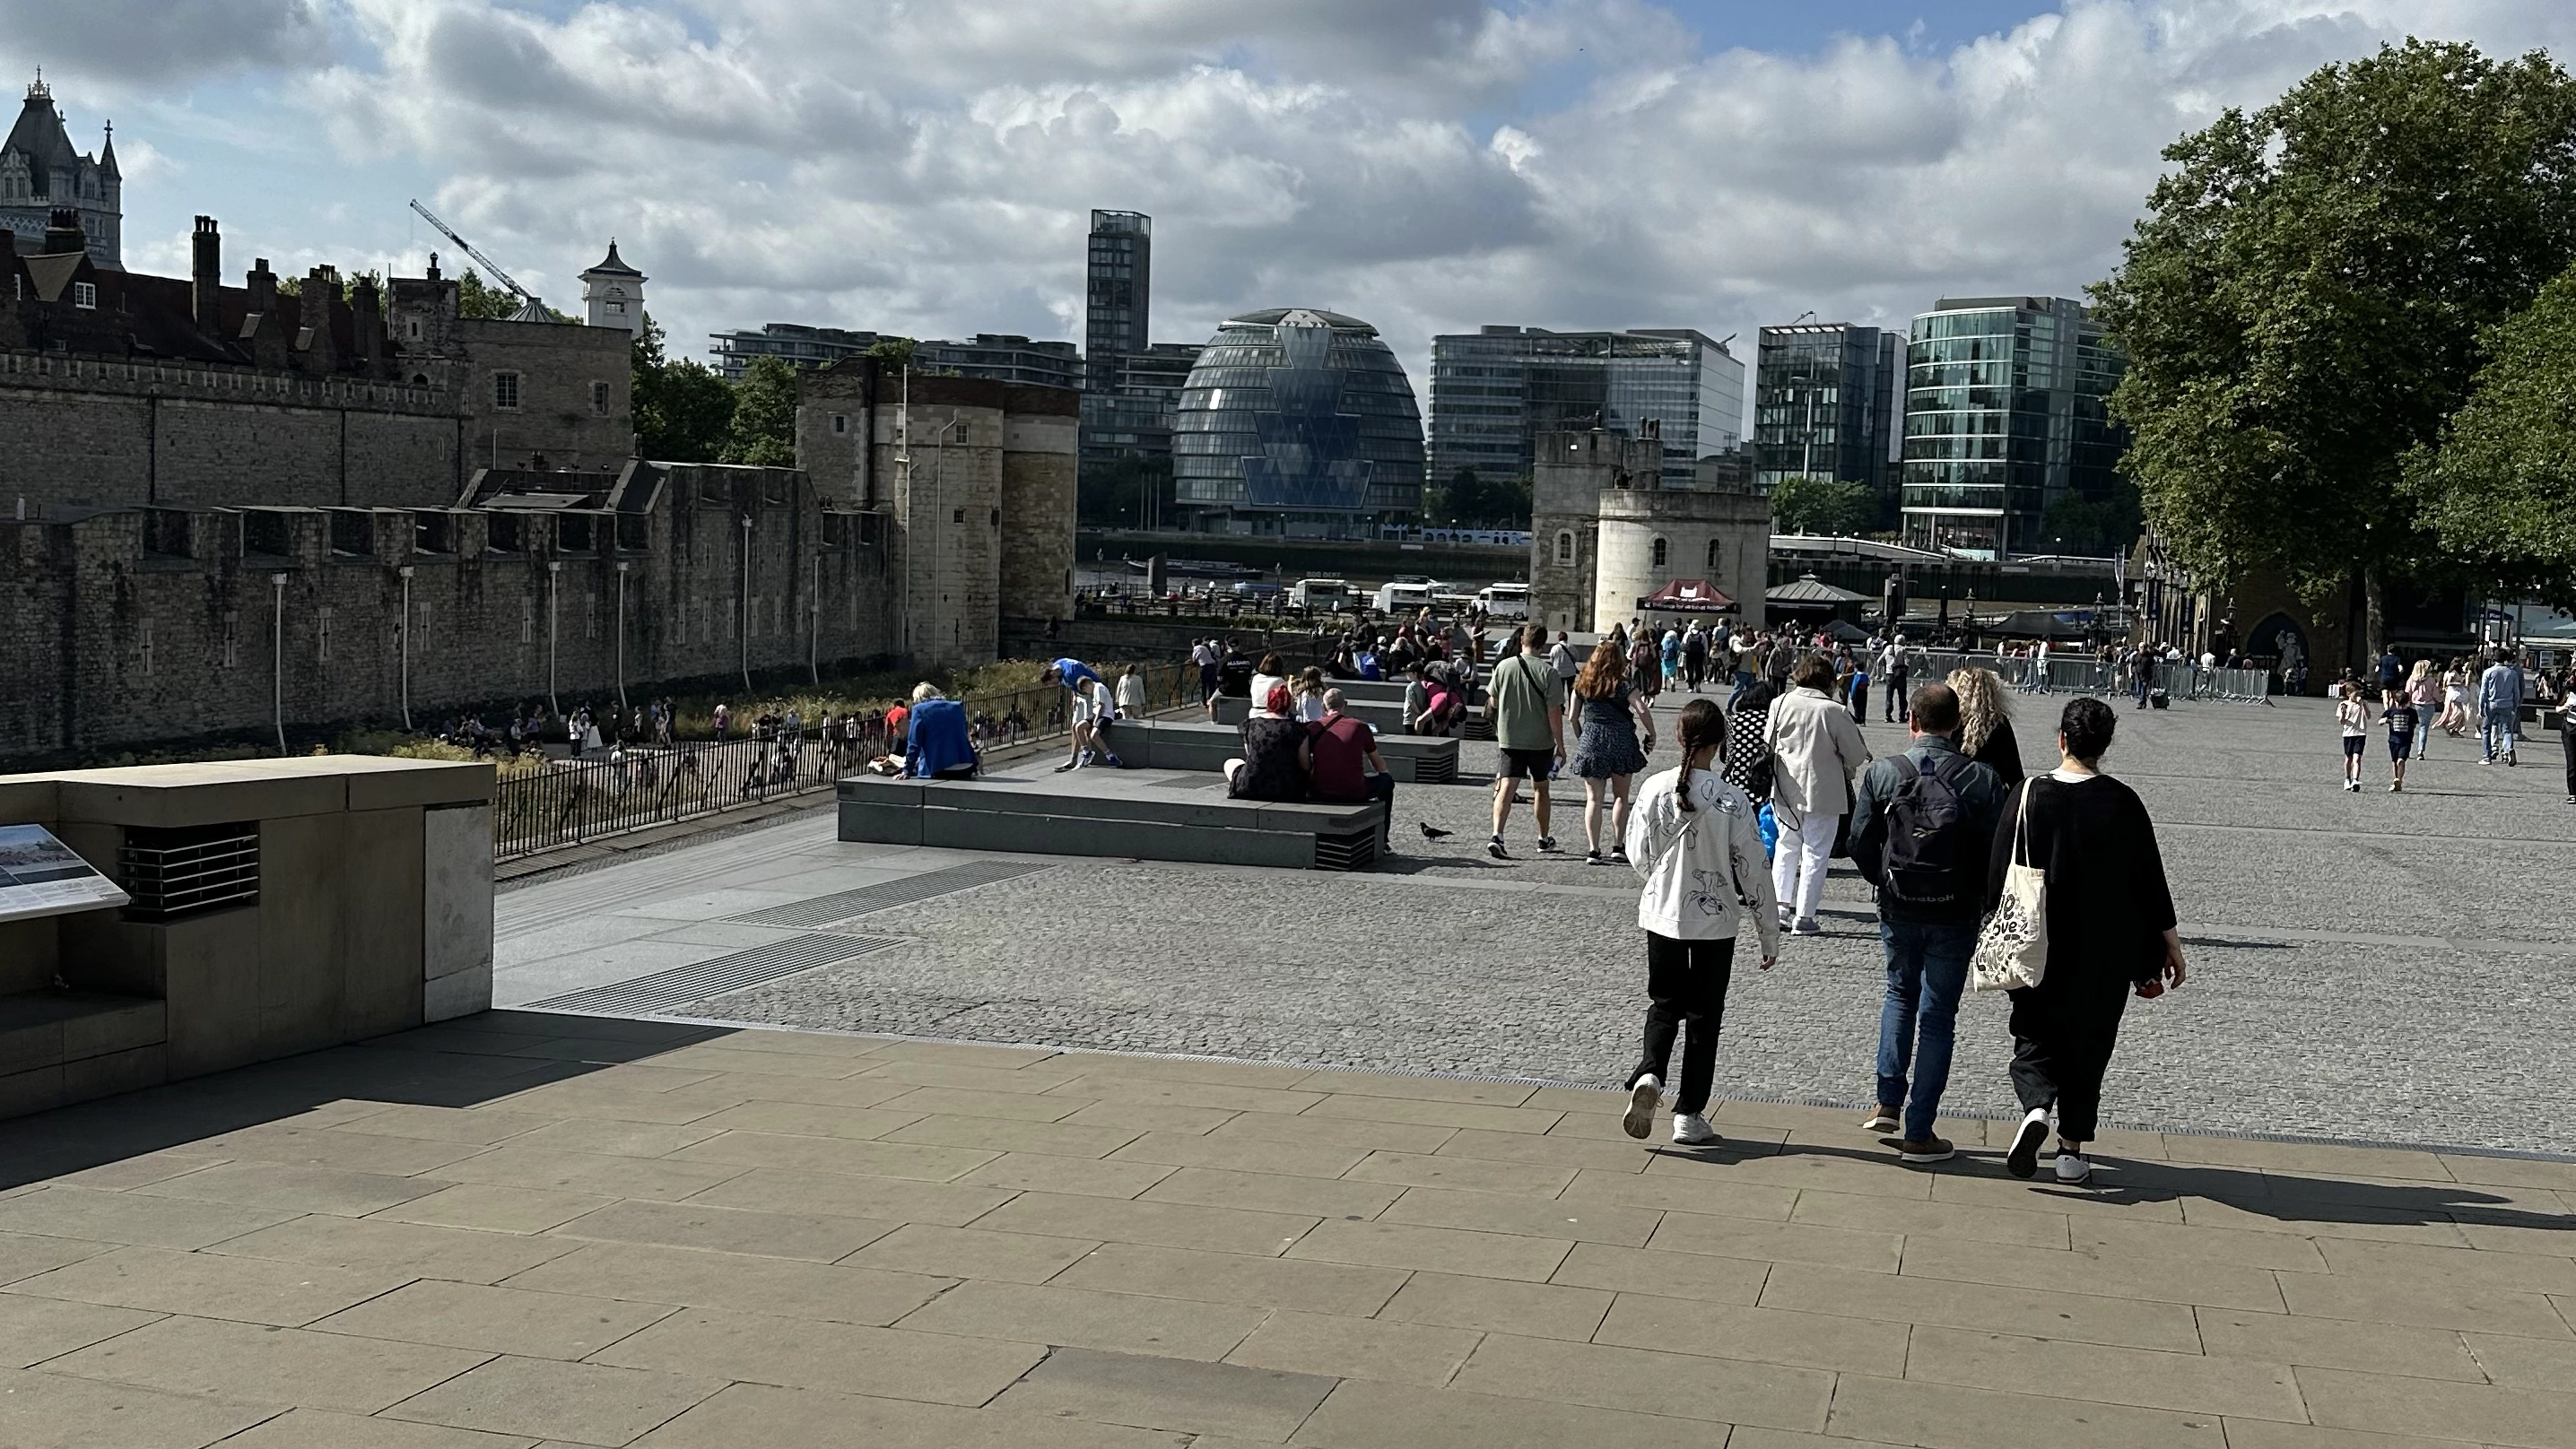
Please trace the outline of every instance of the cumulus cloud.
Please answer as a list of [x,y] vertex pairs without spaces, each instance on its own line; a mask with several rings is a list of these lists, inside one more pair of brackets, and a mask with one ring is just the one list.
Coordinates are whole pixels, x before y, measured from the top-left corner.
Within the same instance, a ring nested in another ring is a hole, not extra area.
[[2260,105],[2314,66],[2413,33],[2474,40],[2495,52],[2576,40],[2576,12],[2527,0],[2078,0],[1947,51],[1900,37],[1847,37],[1792,56],[1710,46],[1650,0],[886,0],[821,7],[801,0],[606,0],[536,7],[485,0],[333,0],[328,26],[305,0],[148,7],[181,20],[255,3],[271,16],[254,34],[198,44],[199,64],[267,65],[328,133],[354,182],[383,161],[443,176],[432,202],[486,246],[556,296],[610,233],[652,277],[653,308],[686,347],[712,328],[791,319],[943,335],[1011,329],[1078,338],[1082,235],[1092,206],[1154,213],[1157,337],[1197,341],[1224,315],[1262,305],[1321,304],[1372,318],[1418,369],[1433,333],[1502,320],[1565,327],[1688,324],[1721,336],[1810,310],[1858,321],[1898,321],[1945,293],[2070,292],[2106,273],[2172,138],[2230,105]]
[[319,0],[17,0],[0,0],[0,35],[15,54],[53,71],[111,83],[164,84],[245,69],[298,68],[320,62],[328,42],[328,25]]

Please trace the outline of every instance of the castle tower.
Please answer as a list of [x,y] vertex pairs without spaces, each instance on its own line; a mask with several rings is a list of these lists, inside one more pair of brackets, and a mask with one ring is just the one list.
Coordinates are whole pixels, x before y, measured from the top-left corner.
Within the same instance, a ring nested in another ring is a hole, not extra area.
[[24,251],[41,248],[52,210],[75,210],[93,263],[102,268],[121,270],[121,175],[113,152],[112,129],[98,158],[76,151],[40,71],[28,88],[20,115],[0,146],[0,223],[16,234]]
[[640,334],[643,322],[643,285],[648,278],[621,260],[613,237],[604,260],[581,273],[587,324],[594,327],[616,327]]

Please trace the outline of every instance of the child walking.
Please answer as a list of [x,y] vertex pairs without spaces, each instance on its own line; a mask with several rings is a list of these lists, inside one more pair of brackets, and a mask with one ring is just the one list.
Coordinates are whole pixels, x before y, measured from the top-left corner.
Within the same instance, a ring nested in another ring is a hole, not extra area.
[[1749,920],[1757,936],[1762,971],[1774,966],[1780,945],[1777,903],[1752,800],[1712,769],[1725,737],[1725,718],[1715,702],[1701,697],[1682,707],[1676,729],[1682,765],[1652,777],[1638,792],[1625,842],[1631,865],[1644,880],[1636,919],[1646,936],[1649,1007],[1645,1017],[1641,1061],[1625,1081],[1632,1099],[1621,1124],[1629,1137],[1647,1138],[1658,1114],[1677,1032],[1685,1030],[1681,1073],[1673,1101],[1673,1142],[1689,1147],[1718,1141],[1704,1114],[1712,1090],[1715,1055],[1739,932]]
[[2360,695],[2360,687],[2356,681],[2346,679],[2337,686],[2336,719],[2341,731],[2343,752],[2343,790],[2358,793],[2362,757],[2368,741],[2370,714]]
[[2387,742],[2392,765],[2392,778],[2388,788],[2390,793],[2402,793],[2407,764],[2415,746],[2420,722],[2418,711],[2408,692],[2402,687],[2389,689],[2385,695],[2386,704],[2380,715],[2387,728]]

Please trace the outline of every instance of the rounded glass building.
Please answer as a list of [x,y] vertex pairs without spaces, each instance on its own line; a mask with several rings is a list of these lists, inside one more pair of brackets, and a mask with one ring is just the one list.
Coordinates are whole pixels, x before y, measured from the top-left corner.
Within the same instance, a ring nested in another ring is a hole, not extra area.
[[1190,372],[1173,417],[1174,500],[1191,529],[1304,536],[1370,536],[1380,522],[1409,521],[1421,508],[1425,452],[1419,409],[1404,370],[1372,325],[1324,310],[1279,308],[1249,313],[1226,320]]

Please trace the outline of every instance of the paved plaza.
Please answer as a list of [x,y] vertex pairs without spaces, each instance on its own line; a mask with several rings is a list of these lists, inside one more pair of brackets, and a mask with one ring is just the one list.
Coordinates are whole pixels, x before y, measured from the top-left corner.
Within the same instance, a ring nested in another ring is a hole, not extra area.
[[1931,1171],[1898,1168],[1839,1111],[1726,1102],[1720,1147],[1675,1152],[1620,1137],[1613,1092],[1512,1083],[504,1012],[0,1126],[0,1442],[16,1449],[528,1449],[533,1443],[666,1449],[1344,1446],[1348,1449],[1822,1449],[1868,1445],[2402,1449],[2576,1445],[2576,1163],[2111,1133],[2109,1186],[2068,1191],[2005,1178],[1989,1145]]
[[[513,890],[501,898],[499,1002],[511,1005],[793,940],[799,929],[742,920],[844,890],[945,891],[835,925],[886,943],[869,954],[684,1008],[695,1017],[829,1029],[1606,1084],[1633,1064],[1643,971],[1632,873],[1582,864],[1579,817],[1561,809],[1554,828],[1571,855],[1537,858],[1529,809],[1515,810],[1510,864],[1483,854],[1488,790],[1472,784],[1401,789],[1394,864],[1360,876],[1030,856],[1026,875],[953,889],[942,875],[993,857],[835,842],[828,812]],[[2106,1091],[2107,1120],[2149,1130],[2287,1134],[2371,1142],[2576,1151],[2576,1128],[2532,1113],[2560,1094],[2571,1027],[2564,983],[2576,967],[2566,883],[2576,879],[2576,809],[2565,805],[2555,739],[2537,740],[2518,769],[2478,767],[2473,741],[2438,737],[2405,795],[2341,793],[2335,727],[2322,700],[2270,707],[2210,704],[2122,714],[2107,768],[2140,790],[2156,820],[2195,978],[2171,999],[2132,1010]],[[1784,1101],[1867,1103],[1882,972],[1867,886],[1840,862],[1826,896],[1826,936],[1791,941],[1774,973],[1737,972],[1719,1065],[1720,1093]],[[2011,1111],[2003,1001],[1972,997],[1963,1007],[1951,1105],[1964,1113]],[[2022,736],[2035,767],[2062,700],[2021,695]],[[1873,750],[1899,748],[1898,728],[1870,723]],[[1465,769],[1490,770],[1491,745],[1468,743]],[[1430,843],[1414,827],[1426,820],[1455,834]]]
[[[2576,1153],[2556,1112],[2567,1037],[2565,907],[2576,823],[2549,769],[2481,770],[2447,740],[2407,797],[2342,795],[2320,708],[2128,714],[2111,762],[2155,811],[2192,943],[2194,982],[2130,1018],[2094,1187],[2005,1176],[1997,1120],[1954,1116],[1958,1160],[1909,1170],[1836,1103],[1865,1099],[1877,970],[1864,895],[1837,876],[1827,938],[1794,941],[1773,975],[1740,974],[1721,1058],[1715,1148],[1632,1142],[1616,1125],[1639,1004],[1630,878],[1573,861],[1485,860],[1475,786],[1408,789],[1401,814],[1458,830],[1373,876],[1341,876],[840,846],[824,811],[523,883],[500,900],[502,1011],[0,1125],[0,1445],[9,1449],[1138,1448],[1536,1449],[2203,1446],[2213,1449],[2576,1447]],[[1997,1004],[1970,1001],[1954,1098],[1973,1112],[2004,1105]]]

